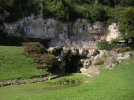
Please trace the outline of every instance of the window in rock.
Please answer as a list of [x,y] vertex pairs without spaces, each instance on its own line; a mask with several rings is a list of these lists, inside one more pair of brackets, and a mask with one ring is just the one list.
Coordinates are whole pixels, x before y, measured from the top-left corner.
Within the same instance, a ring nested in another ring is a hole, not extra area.
[[81,35],[83,30],[81,26],[79,29],[79,32]]
[[83,25],[83,31],[85,29],[85,25]]
[[66,32],[66,25],[64,25],[64,29]]
[[64,31],[64,38],[66,38],[66,31]]
[[46,25],[46,22],[43,23]]
[[48,28],[46,28],[46,34],[48,37]]
[[26,33],[30,33],[31,29],[31,27],[32,26],[28,25],[26,27]]
[[59,36],[59,38],[62,38],[62,33],[60,31]]
[[28,22],[28,19],[27,20]]

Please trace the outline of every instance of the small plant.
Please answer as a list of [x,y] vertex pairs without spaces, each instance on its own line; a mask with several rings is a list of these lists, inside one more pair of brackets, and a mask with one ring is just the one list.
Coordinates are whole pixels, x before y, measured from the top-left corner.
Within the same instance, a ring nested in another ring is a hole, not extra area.
[[113,64],[118,64],[120,62],[117,60],[112,61]]
[[103,59],[107,58],[108,56],[105,54],[104,54],[100,57]]
[[102,60],[99,61],[94,64],[95,65],[101,65],[105,62]]
[[63,79],[61,79],[57,81],[54,81],[51,83],[56,84],[65,84],[63,85],[72,84],[78,83],[81,82],[77,79],[65,78]]
[[118,48],[113,48],[112,51],[116,51],[117,49]]
[[120,47],[119,52],[123,52],[131,50],[131,47],[124,47],[126,48],[121,48]]

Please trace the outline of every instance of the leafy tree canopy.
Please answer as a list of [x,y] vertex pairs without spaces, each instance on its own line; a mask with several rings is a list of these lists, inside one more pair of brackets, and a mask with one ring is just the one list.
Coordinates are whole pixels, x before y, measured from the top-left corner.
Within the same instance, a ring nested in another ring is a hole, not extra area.
[[129,8],[125,8],[125,11],[124,9],[120,15],[119,20],[119,30],[122,36],[122,38],[126,40],[134,38],[134,8],[132,7],[127,7]]

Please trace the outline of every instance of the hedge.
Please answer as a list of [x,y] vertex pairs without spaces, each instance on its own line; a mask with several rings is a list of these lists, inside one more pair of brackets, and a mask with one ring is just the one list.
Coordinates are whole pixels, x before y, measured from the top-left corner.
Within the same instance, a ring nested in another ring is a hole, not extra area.
[[117,46],[113,43],[110,44],[109,42],[103,42],[105,41],[101,42],[98,42],[98,49],[101,50],[111,50]]

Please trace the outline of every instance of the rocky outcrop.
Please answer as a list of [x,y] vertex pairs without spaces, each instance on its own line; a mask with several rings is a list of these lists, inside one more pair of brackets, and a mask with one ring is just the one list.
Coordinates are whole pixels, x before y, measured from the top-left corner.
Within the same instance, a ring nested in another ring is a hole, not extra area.
[[109,30],[107,37],[107,41],[111,41],[111,40],[116,38],[119,37],[120,33],[118,29],[118,27],[116,23],[111,24],[113,25],[108,26],[108,32]]
[[[62,51],[61,51],[60,55],[57,56],[58,61],[60,62],[60,66],[63,71],[65,71],[67,61],[66,60],[70,61],[72,60],[71,57],[74,56],[79,57],[81,58],[77,61],[72,63],[76,63],[73,65],[76,66],[77,71],[81,71],[82,73],[87,75],[91,77],[93,77],[92,74],[95,75],[99,75],[100,71],[99,72],[99,67],[98,65],[104,64],[105,66],[104,70],[105,69],[113,69],[117,64],[121,63],[121,59],[129,59],[131,57],[131,53],[129,52],[126,53],[124,57],[123,58],[121,53],[117,53],[119,52],[119,49],[114,49],[111,51],[110,52],[106,50],[99,50],[91,48],[90,49],[80,48],[80,49],[75,46],[70,47],[64,46]],[[54,49],[55,48],[50,48],[47,50],[51,53],[53,53]]]

